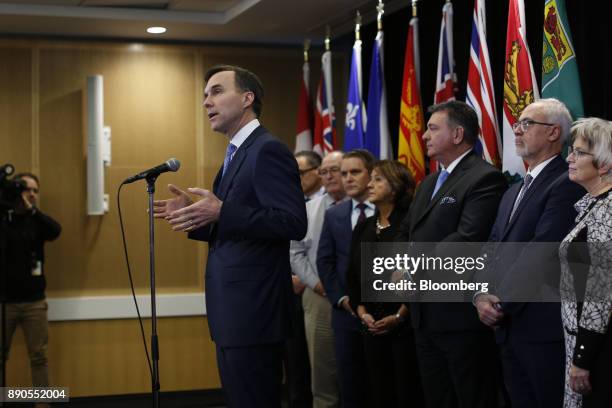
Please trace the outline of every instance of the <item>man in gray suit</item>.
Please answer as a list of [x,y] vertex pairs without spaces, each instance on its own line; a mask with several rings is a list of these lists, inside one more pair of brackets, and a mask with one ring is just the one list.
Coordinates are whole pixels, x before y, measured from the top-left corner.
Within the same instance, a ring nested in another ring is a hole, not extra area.
[[342,184],[340,169],[343,153],[339,152],[332,152],[323,159],[319,172],[327,194],[309,201],[306,205],[308,221],[308,231],[306,236],[302,241],[291,241],[290,259],[293,273],[307,285],[302,298],[307,345],[311,368],[311,379],[314,408],[338,407],[339,401],[333,331],[331,325],[331,305],[325,297],[325,290],[319,277],[316,265],[317,252],[325,211],[337,202],[344,200],[345,194]]

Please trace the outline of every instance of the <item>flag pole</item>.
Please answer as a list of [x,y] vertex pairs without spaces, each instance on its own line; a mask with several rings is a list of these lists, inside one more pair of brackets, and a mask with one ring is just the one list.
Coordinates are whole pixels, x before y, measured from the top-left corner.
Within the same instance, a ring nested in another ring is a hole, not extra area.
[[331,35],[330,27],[328,24],[326,27],[326,34],[324,42],[325,42],[325,51],[330,51]]
[[377,27],[378,31],[382,31],[383,29],[382,23],[382,19],[384,12],[384,5],[382,0],[379,0],[377,7]]
[[417,17],[418,14],[417,11],[418,0],[412,0],[412,17]]
[[355,40],[360,40],[360,27],[362,23],[362,19],[359,11],[357,9],[356,13],[355,22]]
[[304,42],[303,46],[303,50],[304,62],[307,63],[309,62],[309,51],[311,42],[310,39],[306,39]]

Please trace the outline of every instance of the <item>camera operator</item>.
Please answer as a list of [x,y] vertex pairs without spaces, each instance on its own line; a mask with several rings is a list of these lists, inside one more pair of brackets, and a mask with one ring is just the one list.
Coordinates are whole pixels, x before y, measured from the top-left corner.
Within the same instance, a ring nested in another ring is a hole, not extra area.
[[33,387],[44,387],[49,386],[47,360],[48,326],[45,292],[46,283],[44,272],[44,242],[56,239],[61,233],[61,225],[37,208],[39,193],[38,177],[30,173],[16,174],[13,180],[20,180],[25,187],[9,212],[5,238],[6,250],[6,261],[5,276],[0,278],[0,285],[7,285],[1,289],[4,293],[6,317],[4,351],[0,350],[0,358],[7,358],[13,335],[18,325],[22,327],[27,346],[31,366]]

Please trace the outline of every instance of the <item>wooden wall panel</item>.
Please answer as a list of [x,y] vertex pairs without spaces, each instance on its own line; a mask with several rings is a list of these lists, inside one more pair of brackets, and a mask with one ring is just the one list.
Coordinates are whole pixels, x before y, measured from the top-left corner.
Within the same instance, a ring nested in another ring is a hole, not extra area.
[[[53,385],[70,387],[71,397],[83,396],[145,393],[150,391],[150,376],[137,320],[110,320],[100,321],[52,323],[50,327],[49,360],[50,381]],[[199,317],[163,318],[158,320],[158,331],[160,343],[160,380],[162,391],[219,388],[220,384],[217,373],[214,345],[210,340],[206,319]],[[18,331],[7,367],[7,385],[27,385],[31,380],[22,333]],[[148,347],[150,343],[150,321],[146,319],[144,327]]]
[[[60,238],[46,247],[46,272],[48,279],[48,297],[59,297],[128,294],[129,289],[123,255],[115,195],[119,183],[128,176],[176,156],[182,163],[180,172],[163,174],[158,180],[156,198],[167,197],[166,184],[171,182],[182,187],[198,186],[208,188],[222,163],[227,142],[224,136],[211,131],[202,106],[205,69],[217,63],[238,64],[252,70],[261,77],[266,92],[262,123],[293,150],[302,55],[300,51],[258,48],[140,45],[132,44],[39,41],[0,42],[0,155],[0,163],[6,158],[19,167],[39,168],[42,208],[60,222],[64,229]],[[52,384],[70,387],[73,397],[149,392],[150,386],[137,320],[117,320],[54,322],[50,324],[49,358]],[[205,317],[170,317],[159,319],[161,391],[216,388],[220,386],[214,353]],[[106,169],[106,192],[110,194],[110,213],[100,217],[86,216],[86,76],[101,73],[104,77],[105,124],[112,127],[112,165]],[[186,240],[183,234],[173,233],[164,222],[156,224],[158,293],[198,292],[203,290],[203,266],[205,262],[205,245]],[[123,188],[122,207],[136,288],[139,293],[148,293],[147,200],[144,182],[139,182]],[[28,385],[30,378],[23,336],[17,334],[8,366],[9,385]],[[342,128],[346,83],[344,58],[334,57],[334,71],[340,78],[334,84],[338,127]],[[312,56],[313,91],[318,79],[318,56]]]
[[[48,269],[62,272],[48,275],[50,293],[71,294],[122,292],[127,288],[115,198],[120,181],[132,174],[165,161],[169,157],[178,157],[182,164],[178,174],[162,174],[157,183],[160,195],[165,195],[165,185],[170,181],[194,184],[196,163],[195,144],[195,94],[194,53],[140,49],[136,51],[126,47],[122,49],[42,49],[40,57],[40,122],[41,172],[46,175],[45,182],[55,188],[45,190],[49,196],[47,210],[56,216],[64,228],[63,236],[54,244],[48,260]],[[112,166],[106,170],[106,191],[111,197],[110,214],[99,217],[86,216],[86,76],[100,73],[104,78],[105,123],[112,128]],[[196,290],[201,288],[200,268],[196,267],[197,246],[170,232],[166,225],[158,223],[157,248],[158,286]],[[123,213],[135,274],[136,287],[144,289],[148,288],[147,199],[144,181],[123,187]],[[86,250],[73,251],[79,247]]]
[[32,120],[31,101],[31,60],[32,50],[28,47],[11,47],[0,43],[0,165],[8,163],[13,164],[17,172],[32,171],[32,129],[31,124]]

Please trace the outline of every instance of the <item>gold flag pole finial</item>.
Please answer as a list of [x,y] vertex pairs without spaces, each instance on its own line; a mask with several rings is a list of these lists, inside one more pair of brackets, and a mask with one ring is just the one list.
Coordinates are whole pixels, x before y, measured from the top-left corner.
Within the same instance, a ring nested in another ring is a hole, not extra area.
[[330,25],[326,26],[326,30],[325,45],[325,50],[328,51],[330,50],[331,34],[330,27],[328,26]]
[[306,64],[309,60],[309,51],[311,43],[310,39],[306,39],[304,42],[303,49],[304,61]]
[[355,23],[355,38],[356,40],[360,40],[360,28],[362,21],[362,19],[359,11],[357,10],[356,14]]
[[382,17],[384,13],[384,5],[382,0],[379,0],[377,7],[376,6],[377,12],[377,27],[378,31],[382,31]]
[[418,0],[412,0],[412,15],[413,17],[417,17],[417,8]]

